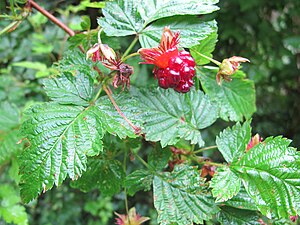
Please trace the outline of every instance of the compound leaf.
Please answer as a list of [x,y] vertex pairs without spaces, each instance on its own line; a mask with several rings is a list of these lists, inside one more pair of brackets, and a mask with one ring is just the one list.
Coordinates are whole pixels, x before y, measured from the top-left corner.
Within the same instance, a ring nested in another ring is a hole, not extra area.
[[197,64],[198,65],[204,65],[209,63],[211,62],[207,59],[198,54],[198,53],[202,53],[201,54],[209,57],[212,58],[212,54],[211,54],[214,50],[216,45],[218,34],[217,36],[217,31],[214,31],[208,36],[204,39],[200,41],[200,44],[193,47],[192,46],[191,53]]
[[230,167],[236,173],[238,173],[241,178],[250,197],[253,198],[259,210],[266,216],[271,216],[271,212],[278,218],[289,218],[290,215],[295,215],[299,213],[300,197],[300,177],[299,173],[300,165],[300,160],[299,153],[293,148],[289,146],[290,140],[278,136],[274,138],[270,137],[251,148],[248,152],[237,159],[234,160]]
[[147,90],[139,90],[131,88],[131,93],[139,102],[141,113],[140,115],[144,122],[144,127],[143,131],[146,135],[146,140],[155,141],[161,141],[162,148],[168,145],[176,144],[180,138],[191,141],[192,144],[199,144],[199,146],[203,146],[204,142],[201,137],[200,130],[209,126],[214,123],[217,118],[218,111],[216,106],[212,104],[209,98],[202,92],[193,90],[183,95],[172,90],[157,89],[153,91]]
[[125,181],[125,185],[127,188],[128,194],[132,196],[138,191],[141,190],[148,191],[151,189],[151,185],[153,181],[153,174],[148,170],[136,170],[127,176]]
[[[186,1],[178,0],[166,0],[162,1],[150,0],[145,1],[141,1],[140,8],[139,10],[141,13],[142,18],[146,21],[145,24],[148,24],[154,21],[159,19],[176,15],[194,15],[207,14],[220,9],[214,4],[218,3],[218,0],[184,0]],[[169,23],[164,23],[167,24]]]
[[210,186],[212,189],[212,193],[215,198],[216,198],[216,202],[222,202],[232,198],[234,196],[239,192],[241,186],[241,182],[240,178],[231,171],[228,167],[223,167],[225,168],[218,168],[217,173],[215,173],[213,178],[211,181]]
[[231,128],[227,128],[218,135],[216,139],[216,143],[218,147],[219,150],[227,162],[231,162],[235,159],[237,159],[242,155],[243,155],[250,140],[251,136],[251,132],[250,121],[248,121],[241,125],[238,123],[234,126]]
[[242,121],[244,117],[248,120],[256,110],[255,99],[255,93],[254,82],[245,78],[245,74],[241,71],[237,71],[232,77],[232,81],[230,82],[223,81],[221,85],[217,85],[216,78],[217,70],[205,69],[198,70],[199,77],[203,88],[206,94],[207,94],[219,105],[220,109],[220,117],[225,120],[236,121]]
[[95,159],[88,159],[88,165],[86,170],[80,178],[72,183],[72,187],[78,188],[82,191],[87,192],[96,188],[99,189],[104,196],[111,196],[119,192],[123,182],[125,178],[125,174],[121,163],[117,160]]
[[72,74],[69,72],[64,72],[61,77],[45,79],[43,85],[44,83],[44,88],[48,96],[53,100],[61,104],[72,104],[80,106],[88,106],[92,96],[93,90],[93,80],[88,76],[82,73],[78,72],[76,74]]
[[243,224],[252,225],[260,225],[259,220],[260,219],[256,211],[246,210],[239,209],[227,206],[224,206],[220,207],[221,211],[217,214],[217,218],[220,223],[225,225],[229,224],[234,225],[245,225]]
[[149,48],[158,46],[162,35],[163,30],[166,24],[171,28],[172,32],[180,31],[180,46],[188,48],[199,44],[199,41],[206,39],[211,34],[216,32],[217,28],[216,21],[210,21],[206,22],[195,16],[187,16],[183,17],[179,16],[173,17],[167,18],[163,20],[159,20],[153,23],[141,32],[139,36],[139,40],[143,48]]
[[153,185],[154,205],[158,213],[158,222],[163,225],[175,223],[179,225],[183,225],[195,223],[203,223],[203,220],[207,220],[211,219],[212,215],[218,212],[218,207],[216,206],[212,197],[204,186],[204,181],[200,176],[199,172],[195,168],[184,165],[176,166],[172,173],[164,173],[159,176],[154,177]]

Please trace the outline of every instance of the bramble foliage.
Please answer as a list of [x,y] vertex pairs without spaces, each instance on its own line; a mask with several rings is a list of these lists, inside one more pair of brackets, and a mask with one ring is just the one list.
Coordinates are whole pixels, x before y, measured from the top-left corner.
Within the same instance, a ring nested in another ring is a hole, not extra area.
[[[224,75],[219,85],[215,78],[220,68],[206,65],[212,62],[220,66],[212,57],[218,38],[216,21],[209,15],[218,10],[218,0],[156,0],[119,0],[106,2],[83,1],[77,6],[71,6],[60,13],[76,13],[88,7],[102,8],[102,16],[97,19],[98,27],[92,30],[89,17],[84,16],[80,25],[72,24],[75,28],[86,31],[74,35],[60,48],[50,44],[43,46],[40,31],[48,20],[40,14],[26,15],[36,33],[33,58],[22,57],[14,62],[7,56],[9,66],[3,73],[0,84],[0,172],[5,171],[5,175],[0,180],[9,184],[0,185],[0,217],[8,223],[25,224],[37,218],[28,218],[23,205],[36,205],[51,213],[47,205],[40,206],[38,201],[51,202],[51,195],[55,199],[62,195],[68,204],[55,206],[63,214],[68,209],[69,216],[59,217],[62,223],[83,223],[70,215],[82,212],[89,213],[88,224],[111,224],[112,209],[122,210],[119,201],[124,199],[128,211],[127,193],[138,206],[140,192],[147,192],[147,209],[153,203],[157,216],[152,212],[151,224],[178,225],[209,223],[232,224],[260,224],[264,223],[291,224],[290,217],[300,214],[300,156],[296,149],[290,146],[291,140],[281,136],[267,137],[258,143],[252,144],[251,118],[256,109],[256,93],[253,81],[233,63],[232,72]],[[189,50],[197,65],[196,74],[193,81],[194,85],[188,93],[179,93],[171,89],[165,90],[155,85],[148,65],[140,65],[139,53],[134,51],[140,48],[153,48],[159,46],[164,26],[168,26],[173,33],[164,34],[163,39],[180,31],[179,49]],[[5,16],[12,20],[0,34],[11,32],[11,26],[16,26],[18,32],[30,29],[25,22],[16,24],[18,14],[24,16],[30,2],[10,1],[11,16]],[[92,48],[99,48],[100,57],[87,58],[85,52]],[[214,127],[225,123],[227,128],[216,133]],[[111,49],[118,50],[115,60],[105,57],[112,54]],[[27,68],[23,75],[12,77],[20,68]],[[212,161],[217,150],[224,158]],[[209,159],[204,151],[215,148]],[[123,38],[133,41],[123,48]],[[73,207],[79,197],[84,204]],[[47,58],[52,51],[57,58]],[[26,45],[26,40],[19,40],[21,46]],[[4,36],[3,42],[10,42],[8,36]],[[212,139],[217,146],[208,146]],[[28,74],[36,69],[35,75]],[[152,211],[143,209],[146,214]],[[142,78],[145,84],[139,84]],[[135,74],[131,72],[134,65]],[[132,84],[129,89],[130,78]]]

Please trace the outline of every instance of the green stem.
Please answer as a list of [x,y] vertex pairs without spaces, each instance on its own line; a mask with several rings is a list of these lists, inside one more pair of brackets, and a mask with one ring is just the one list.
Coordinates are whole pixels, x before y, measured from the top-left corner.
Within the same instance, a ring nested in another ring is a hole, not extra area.
[[197,150],[193,152],[195,154],[200,153],[204,151],[217,148],[217,146],[215,145],[213,146],[205,147]]
[[[126,166],[127,164],[127,150],[124,151],[123,167],[124,173],[127,174],[126,172],[127,168]],[[126,214],[128,215],[129,210],[128,209],[128,202],[127,195],[127,191],[126,187],[124,187],[125,203]]]
[[13,0],[9,0],[10,4],[10,7],[12,12],[14,16],[16,16],[15,7],[14,9],[14,4]]
[[134,156],[147,168],[149,169],[149,165],[136,153],[133,152]]
[[218,66],[222,65],[220,64],[222,63],[218,61],[203,54],[202,54],[199,52],[193,49],[190,49],[190,50],[204,58],[212,62]]
[[140,55],[138,52],[134,52],[136,53],[133,53],[127,56],[123,57],[122,61],[124,62],[128,59],[132,57]]
[[217,163],[206,161],[205,164],[208,164],[213,166],[222,167],[227,166],[225,164]]
[[121,59],[122,62],[124,59],[130,52],[135,45],[138,40],[138,36],[136,36],[127,49],[124,53]]
[[94,104],[96,100],[97,100],[101,93],[103,89],[103,87],[101,86],[98,91],[96,95],[92,101]]

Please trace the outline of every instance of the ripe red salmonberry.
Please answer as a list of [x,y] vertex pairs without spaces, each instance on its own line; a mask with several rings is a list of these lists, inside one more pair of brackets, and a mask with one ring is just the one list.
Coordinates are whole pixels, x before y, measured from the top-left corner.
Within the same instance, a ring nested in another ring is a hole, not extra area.
[[177,46],[179,42],[179,33],[172,33],[169,28],[165,27],[159,47],[148,49],[144,48],[139,50],[141,58],[145,60],[144,64],[153,64],[156,66],[153,71],[154,74],[158,81],[159,86],[165,89],[170,88],[174,88],[175,91],[184,93],[188,92],[194,83],[193,78],[195,74],[195,68],[196,64],[194,60],[188,51],[183,50],[179,51]]

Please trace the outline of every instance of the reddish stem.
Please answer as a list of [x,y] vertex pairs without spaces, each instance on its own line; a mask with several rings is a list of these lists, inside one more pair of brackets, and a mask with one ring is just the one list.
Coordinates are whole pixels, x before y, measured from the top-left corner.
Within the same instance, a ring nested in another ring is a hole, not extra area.
[[[75,32],[59,20],[54,16],[48,12],[48,11],[44,9],[34,1],[33,0],[29,0],[28,2],[30,6],[31,6],[41,13],[54,23],[61,28],[67,33],[71,36],[74,36],[75,34]],[[79,46],[79,48],[83,53],[85,52],[82,46]]]
[[[42,8],[42,7],[32,0],[28,0],[28,4],[34,8],[45,16],[71,36],[75,36],[75,32],[51,14],[46,10]],[[141,129],[136,126],[128,119],[126,117],[122,112],[119,107],[114,100],[112,96],[112,92],[109,87],[103,86],[103,90],[105,91],[109,98],[112,103],[118,112],[124,119],[134,130],[136,134],[139,134],[141,130]],[[82,46],[80,44],[79,48],[83,53],[85,52]],[[101,71],[96,67],[94,68],[101,76]]]
[[112,92],[109,87],[103,86],[103,90],[105,91],[109,98],[112,103],[117,111],[123,118],[134,130],[136,134],[139,134],[141,130],[141,129],[133,124],[123,113],[117,104],[112,96]]

